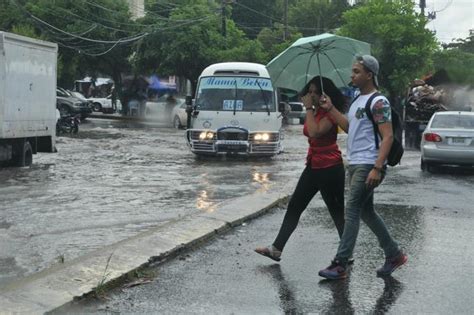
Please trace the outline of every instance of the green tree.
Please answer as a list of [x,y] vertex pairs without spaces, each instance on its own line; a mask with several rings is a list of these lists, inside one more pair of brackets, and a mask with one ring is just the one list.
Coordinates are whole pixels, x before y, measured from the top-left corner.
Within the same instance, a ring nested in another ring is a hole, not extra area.
[[392,102],[396,102],[399,97],[404,94],[410,81],[424,73],[431,68],[433,54],[438,47],[433,33],[425,28],[426,18],[415,12],[413,3],[409,1],[398,1],[372,0],[344,13],[343,18],[344,23],[340,29],[339,34],[350,37],[370,43],[372,54],[379,60],[381,68],[380,79],[381,86],[386,89]]
[[[23,15],[20,8],[14,3],[21,3],[25,1],[21,1],[13,2],[9,0],[0,0],[0,30],[5,31],[11,31],[15,26],[20,28],[24,27],[28,27],[29,23],[22,20]],[[19,24],[23,24],[25,26],[19,26]]]
[[435,72],[444,69],[447,73],[451,81],[458,84],[465,85],[469,85],[474,88],[474,54],[472,53],[466,52],[458,48],[452,49],[446,49],[435,53],[434,58],[434,66]]
[[456,48],[464,52],[470,53],[474,53],[474,32],[470,32],[472,33],[465,39],[458,39],[451,43],[443,45],[444,48],[448,49],[452,48]]
[[277,2],[283,2],[280,0],[267,0],[263,1],[247,0],[241,0],[233,2],[224,0],[224,3],[233,3],[232,6],[231,17],[238,27],[244,31],[247,37],[251,39],[255,39],[263,28],[268,27],[272,27],[275,22],[283,23],[283,11],[277,12]]
[[238,29],[232,20],[226,19],[226,37],[223,36],[221,26],[221,18],[217,13],[220,9],[220,5],[215,2],[204,0],[195,0],[176,7],[171,11],[169,17],[165,20],[155,15],[147,16],[145,20],[149,22],[155,21],[153,31],[139,44],[135,58],[135,63],[137,70],[145,73],[156,72],[162,75],[177,75],[192,81],[194,91],[197,82],[197,78],[205,67],[213,63],[225,61],[240,61],[263,62],[268,58],[259,42],[247,39],[242,31]]
[[129,68],[128,58],[131,53],[130,46],[134,37],[140,33],[134,22],[130,20],[128,6],[124,0],[104,0],[99,3],[83,0],[66,0],[62,1],[46,0],[30,0],[20,1],[8,1],[7,9],[12,15],[6,18],[0,14],[0,24],[6,26],[6,30],[51,41],[57,43],[59,47],[58,65],[58,85],[71,88],[74,80],[86,74],[93,75],[99,74],[112,76],[119,85],[121,73]]
[[289,13],[289,24],[294,27],[295,27],[305,36],[311,36],[327,32],[333,32],[341,26],[341,21],[342,15],[349,7],[346,0],[336,0],[332,1],[326,0],[299,0],[290,6]]
[[268,60],[264,63],[267,63],[291,45],[293,42],[302,37],[302,34],[298,32],[296,28],[289,28],[289,38],[285,41],[283,41],[284,26],[281,24],[276,24],[273,28],[263,28],[256,39],[262,44],[264,51],[266,51],[268,55]]
[[443,69],[447,72],[449,77],[453,83],[464,84],[474,87],[474,32],[465,39],[458,39],[452,43],[443,45],[444,49],[436,53],[434,57],[434,65],[435,71]]

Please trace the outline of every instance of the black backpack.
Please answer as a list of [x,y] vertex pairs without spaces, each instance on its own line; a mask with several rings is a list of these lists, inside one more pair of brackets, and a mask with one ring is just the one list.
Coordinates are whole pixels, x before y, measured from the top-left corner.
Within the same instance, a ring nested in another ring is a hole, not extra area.
[[[392,127],[393,131],[393,142],[389,153],[387,159],[387,165],[394,166],[400,163],[402,157],[404,152],[402,141],[402,130],[403,132],[402,122],[400,116],[396,110],[391,106]],[[365,106],[365,111],[368,118],[372,123],[374,131],[376,148],[379,149],[379,142],[377,134],[379,133],[378,127],[374,120],[370,109],[372,101],[376,97],[381,95],[380,93],[376,92],[369,98]]]

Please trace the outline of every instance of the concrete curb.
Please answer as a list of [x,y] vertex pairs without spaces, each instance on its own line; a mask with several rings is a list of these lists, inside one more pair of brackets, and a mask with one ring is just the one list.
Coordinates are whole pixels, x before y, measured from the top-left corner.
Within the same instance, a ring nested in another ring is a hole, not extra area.
[[243,222],[262,215],[279,204],[287,201],[288,196],[277,192],[258,192],[254,194],[227,200],[217,205],[214,211],[195,213],[163,224],[133,237],[103,248],[60,265],[48,269],[6,286],[0,289],[0,296],[1,314],[17,314],[21,313],[36,314],[41,314],[52,311],[80,297],[93,293],[100,281],[107,290],[127,281],[129,274],[175,256],[185,250],[227,231]]
[[123,116],[119,114],[112,114],[92,113],[94,114],[90,114],[87,118],[98,119],[106,119],[113,120],[130,121],[134,122],[153,123],[163,123],[170,124],[171,126],[171,122],[169,122],[165,119],[161,117],[157,116],[147,116],[143,117],[133,116]]
[[124,116],[116,114],[108,114],[96,113],[92,113],[86,118],[102,119],[121,120],[140,121],[147,121],[147,119],[143,118],[143,117],[129,116]]

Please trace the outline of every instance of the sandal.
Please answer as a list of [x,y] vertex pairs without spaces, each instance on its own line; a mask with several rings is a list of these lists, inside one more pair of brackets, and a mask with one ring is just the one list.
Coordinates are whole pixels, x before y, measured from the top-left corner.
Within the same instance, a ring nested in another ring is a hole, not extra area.
[[280,257],[282,252],[276,249],[271,245],[272,246],[264,247],[259,247],[254,250],[255,252],[259,254],[267,257],[275,261],[280,261],[281,259]]

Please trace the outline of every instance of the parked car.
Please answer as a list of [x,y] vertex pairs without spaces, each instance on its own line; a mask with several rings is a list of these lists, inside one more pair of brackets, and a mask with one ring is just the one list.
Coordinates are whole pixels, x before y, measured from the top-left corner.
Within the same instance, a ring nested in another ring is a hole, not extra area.
[[298,119],[300,124],[304,124],[306,116],[306,110],[303,103],[301,102],[290,102],[288,103],[291,109],[287,116],[288,119],[292,119],[294,118]]
[[89,107],[92,108],[92,102],[91,102],[81,93],[77,91],[66,90],[69,94],[76,98],[80,99],[83,102],[87,102]]
[[79,114],[82,120],[86,119],[90,115],[92,111],[89,106],[87,101],[81,101],[81,99],[75,97],[66,90],[59,87],[57,87],[56,92],[56,107],[60,112],[62,117],[68,115],[73,116]]
[[434,113],[430,120],[423,134],[421,142],[421,170],[433,171],[433,166],[446,165],[453,165],[470,167],[474,166],[474,112],[456,111],[445,111]]
[[108,95],[107,97],[103,98],[89,98],[88,101],[92,102],[92,107],[93,111],[98,112],[109,113],[113,113],[116,111],[120,111],[122,107],[121,103],[119,99],[116,100],[116,108],[113,108],[112,100],[112,96]]
[[174,128],[185,128],[187,125],[187,119],[186,104],[185,102],[181,103],[183,104],[177,105],[173,108],[171,116],[172,118],[172,123]]
[[153,100],[148,100],[146,104],[146,116],[164,117],[162,119],[169,122],[176,128],[184,128],[187,123],[187,117],[185,99],[181,97],[173,97],[171,100],[168,95],[165,95]]

